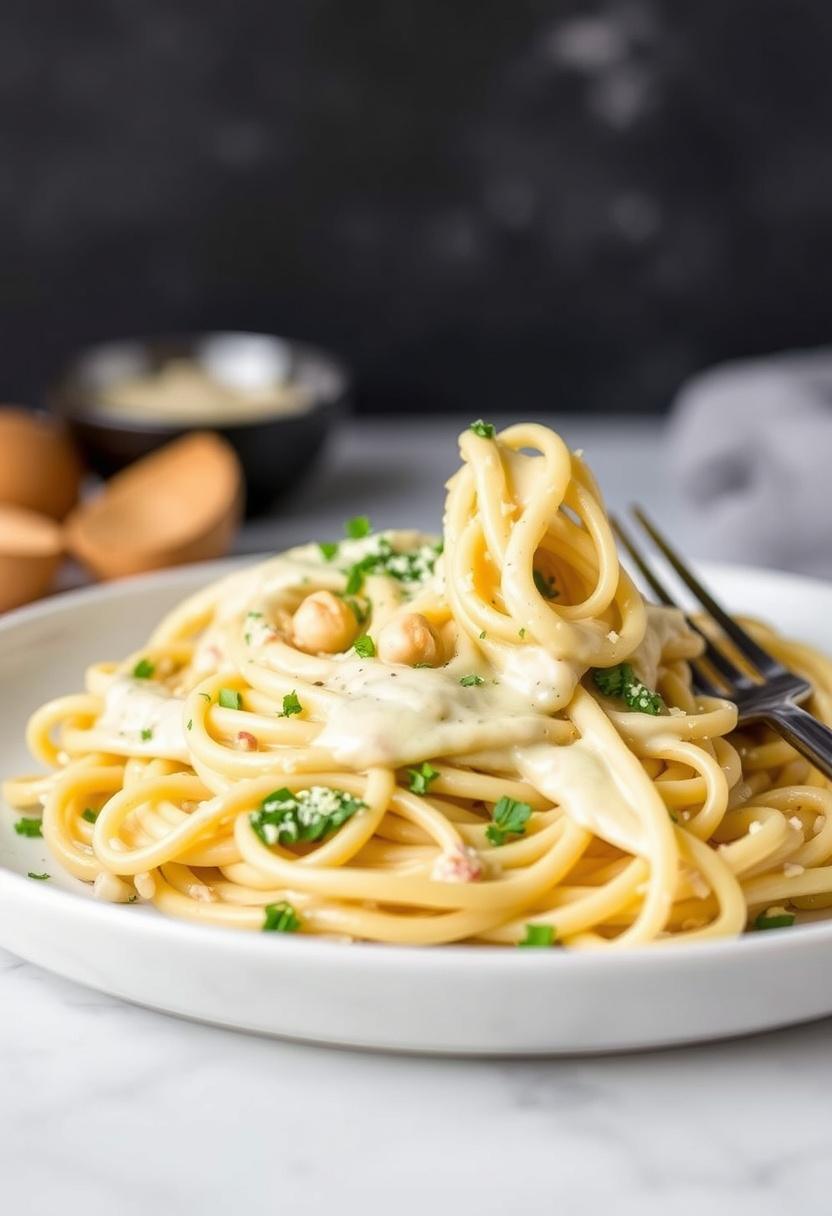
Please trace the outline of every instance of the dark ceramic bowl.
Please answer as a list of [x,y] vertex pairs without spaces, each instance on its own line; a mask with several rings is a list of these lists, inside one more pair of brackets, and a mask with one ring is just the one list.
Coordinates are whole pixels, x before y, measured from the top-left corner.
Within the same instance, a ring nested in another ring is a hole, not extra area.
[[[246,477],[248,514],[260,512],[300,479],[318,455],[333,423],[347,408],[351,385],[348,370],[334,357],[315,347],[270,335],[228,332],[205,333],[128,339],[92,346],[80,352],[46,391],[49,408],[67,421],[90,466],[105,477],[188,431],[209,429],[223,435],[237,451]],[[100,402],[101,391],[117,382],[155,372],[172,359],[188,359],[213,376],[219,360],[232,377],[237,365],[247,384],[265,387],[276,383],[295,386],[305,394],[306,406],[297,412],[259,415],[255,418],[217,421],[209,417],[183,421],[133,416],[123,407],[116,411]]]

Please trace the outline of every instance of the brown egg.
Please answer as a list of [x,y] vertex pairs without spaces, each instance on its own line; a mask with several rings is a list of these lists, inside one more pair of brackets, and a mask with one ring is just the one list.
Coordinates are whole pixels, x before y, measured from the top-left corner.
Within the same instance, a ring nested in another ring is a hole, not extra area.
[[63,519],[77,501],[82,472],[79,460],[63,425],[50,417],[13,406],[0,407],[0,503],[9,503],[48,515],[55,519]]
[[52,580],[63,549],[62,529],[50,517],[16,506],[0,504],[0,612],[17,607],[37,598],[47,590]]
[[198,432],[174,441],[113,477],[97,497],[78,507],[67,522],[67,543],[73,554],[100,578],[108,579],[183,563],[216,558],[228,551],[240,519],[243,500],[243,480],[238,460],[229,443],[214,434]]

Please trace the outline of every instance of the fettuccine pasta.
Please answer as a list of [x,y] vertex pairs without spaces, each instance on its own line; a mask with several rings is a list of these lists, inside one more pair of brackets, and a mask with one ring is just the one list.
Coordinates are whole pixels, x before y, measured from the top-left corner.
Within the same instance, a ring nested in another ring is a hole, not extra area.
[[[97,663],[87,671],[86,690],[45,704],[29,721],[27,744],[49,773],[6,781],[5,798],[24,815],[42,816],[42,834],[57,863],[109,901],[151,903],[162,913],[207,924],[419,945],[465,942],[600,949],[696,940],[789,924],[803,911],[832,906],[832,794],[825,779],[765,727],[738,731],[732,703],[693,692],[691,666],[703,643],[678,610],[648,605],[622,568],[599,490],[581,457],[543,426],[520,423],[500,432],[478,422],[460,436],[462,466],[448,484],[443,540],[412,532],[372,532],[364,516],[349,522],[346,540],[305,545],[228,577],[188,599],[163,620],[145,645],[122,661]],[[832,663],[756,622],[744,622],[760,642],[813,683],[812,712],[832,723]]]

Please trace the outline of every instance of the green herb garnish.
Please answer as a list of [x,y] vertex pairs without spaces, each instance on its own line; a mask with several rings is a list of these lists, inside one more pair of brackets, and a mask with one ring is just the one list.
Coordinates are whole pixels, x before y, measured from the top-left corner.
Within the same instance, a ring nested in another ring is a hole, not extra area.
[[345,534],[349,539],[361,539],[369,535],[372,529],[368,516],[364,515],[359,515],[347,520],[344,526]]
[[219,689],[218,699],[218,703],[221,707],[234,710],[240,710],[242,707],[242,697],[239,691],[226,687]]
[[149,679],[155,674],[155,666],[148,658],[143,658],[136,663],[133,669],[132,674],[133,678],[140,679]]
[[420,546],[415,549],[402,552],[395,551],[387,537],[382,536],[374,538],[375,549],[353,564],[346,573],[347,579],[344,596],[354,596],[361,590],[365,575],[372,573],[383,573],[403,583],[423,582],[433,574],[437,557],[443,552],[442,542]]
[[319,549],[324,559],[328,562],[332,561],[337,554],[339,549],[339,544],[336,542],[318,542]]
[[284,695],[282,703],[283,707],[282,712],[277,716],[284,717],[290,717],[302,713],[303,709],[295,691]]
[[348,572],[345,590],[345,597],[354,597],[361,589],[363,585],[364,573],[367,568],[362,561],[353,565]]
[[519,631],[518,632],[518,636],[522,639],[525,637],[526,631],[525,627],[521,627]]
[[523,835],[528,821],[532,813],[532,809],[529,804],[515,800],[503,795],[492,808],[492,821],[486,829],[486,837],[493,846],[502,846],[509,835]]
[[191,731],[193,727],[193,720],[189,719],[186,725],[186,730]]
[[154,733],[152,728],[142,728],[140,732],[140,736],[142,741],[148,741],[152,739]]
[[493,424],[487,423],[480,419],[470,424],[469,429],[478,436],[487,439],[494,439],[496,431]]
[[485,630],[483,630],[478,634],[479,640],[483,640],[486,638],[487,634]]
[[210,694],[201,691],[198,695],[209,703],[211,699]]
[[772,914],[765,912],[761,912],[754,921],[754,926],[756,930],[766,930],[789,927],[793,926],[795,919],[795,915],[787,912]]
[[554,926],[546,924],[526,924],[526,937],[517,944],[521,947],[551,947],[555,944],[556,932]]
[[460,678],[459,683],[465,687],[478,686],[484,684],[484,678],[476,674],[469,674]]
[[533,578],[535,586],[540,594],[547,600],[558,598],[559,593],[556,587],[554,578],[550,576],[544,575],[542,571],[535,568],[533,570]]
[[630,664],[625,662],[606,669],[594,669],[593,678],[597,688],[606,696],[621,698],[630,709],[655,716],[661,713],[664,706],[663,700],[659,694],[651,691],[639,680]]
[[372,638],[368,635],[362,635],[355,640],[354,647],[356,654],[363,658],[374,657],[376,653],[375,646]]
[[318,841],[334,831],[359,810],[365,809],[366,803],[345,791],[322,786],[313,786],[293,793],[285,787],[275,791],[263,799],[258,810],[249,816],[254,831],[266,845],[293,844],[300,841]]
[[36,873],[31,871],[27,873],[27,877],[31,879],[38,880],[47,880],[51,877],[49,873]]
[[14,829],[17,834],[26,837],[34,838],[42,836],[42,824],[40,819],[29,817],[22,817],[15,822]]
[[100,812],[91,808],[85,808],[82,813],[81,818],[89,823],[94,824],[96,821]]
[[407,770],[409,779],[409,790],[420,795],[426,795],[429,791],[430,784],[440,775],[438,770],[432,767],[429,762],[423,762],[419,768],[411,768]]
[[301,923],[300,919],[292,905],[284,900],[275,904],[267,905],[264,909],[264,916],[263,931],[290,932],[296,932],[299,928]]

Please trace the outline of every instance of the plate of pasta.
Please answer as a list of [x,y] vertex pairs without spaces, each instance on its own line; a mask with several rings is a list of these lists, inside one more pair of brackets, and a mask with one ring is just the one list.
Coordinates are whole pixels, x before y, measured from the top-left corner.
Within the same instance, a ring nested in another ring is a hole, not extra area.
[[[764,727],[738,729],[732,703],[694,693],[690,671],[702,642],[681,611],[649,604],[620,562],[600,491],[582,457],[545,426],[518,423],[500,432],[480,420],[460,435],[461,468],[449,481],[441,534],[375,529],[364,514],[347,521],[342,538],[318,538],[261,561],[190,567],[76,592],[9,615],[0,622],[3,806],[0,810],[0,945],[59,974],[154,1008],[242,1029],[315,1041],[395,1050],[507,1054],[605,1051],[726,1037],[831,1013],[832,791],[819,773]],[[765,645],[813,683],[812,713],[832,721],[832,663],[822,652],[832,618],[832,586],[769,572],[715,567],[704,570],[715,590]]]

